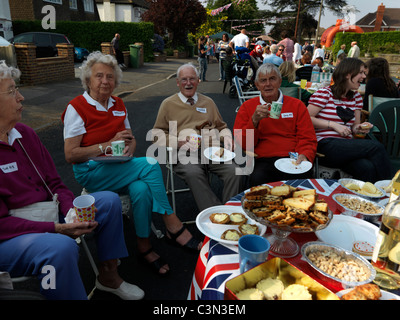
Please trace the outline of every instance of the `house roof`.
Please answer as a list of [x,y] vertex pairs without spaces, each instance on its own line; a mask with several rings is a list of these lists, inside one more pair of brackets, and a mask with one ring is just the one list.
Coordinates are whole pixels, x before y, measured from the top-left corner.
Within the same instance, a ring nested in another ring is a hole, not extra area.
[[[400,8],[385,8],[385,9],[382,22],[382,26],[400,26]],[[373,12],[375,13],[369,13],[359,20],[356,23],[357,26],[374,26],[375,24],[376,16],[377,12]]]
[[[110,0],[111,3],[118,4],[130,4],[133,6],[141,7],[147,9],[149,9],[150,5],[146,0]],[[96,3],[102,3],[105,1],[103,0],[96,0]]]

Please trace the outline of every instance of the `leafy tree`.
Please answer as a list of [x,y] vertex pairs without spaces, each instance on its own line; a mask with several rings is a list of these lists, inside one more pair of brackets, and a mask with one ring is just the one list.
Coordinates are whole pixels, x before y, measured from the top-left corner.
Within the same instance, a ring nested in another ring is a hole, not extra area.
[[223,26],[223,30],[233,34],[239,33],[241,31],[234,29],[234,27],[246,25],[244,28],[248,31],[249,35],[253,33],[257,34],[261,34],[264,28],[263,24],[256,21],[257,19],[261,18],[260,12],[258,8],[256,0],[245,0],[240,2],[231,0],[207,0],[207,8],[212,9],[216,9],[224,6],[228,4],[232,3],[231,7],[227,11],[223,11],[223,14],[227,15],[227,19]]
[[177,48],[179,46],[185,45],[187,40],[187,34],[190,32],[194,33],[198,27],[206,21],[206,10],[198,0],[145,0],[150,3],[150,8],[142,16],[143,21],[153,22],[155,31],[156,32],[162,35],[169,33],[171,44],[173,48]]
[[207,21],[198,28],[195,34],[191,33],[189,34],[189,38],[193,43],[197,43],[198,39],[202,36],[208,35],[212,35],[221,31],[224,31],[223,27],[224,23],[223,21],[227,19],[227,16],[222,13],[217,16],[212,16],[211,13],[211,9],[206,9],[207,11]]
[[[289,25],[289,29],[294,31],[295,29],[297,13],[299,12],[299,17],[297,29],[297,37],[299,41],[301,36],[304,32],[308,36],[314,34],[318,22],[313,17],[318,17],[321,4],[321,1],[323,1],[321,14],[323,14],[326,9],[338,14],[342,13],[342,8],[348,4],[346,0],[301,0],[302,1],[294,0],[262,0],[263,4],[270,5],[273,9],[272,13],[277,16],[291,16],[295,19]],[[274,31],[275,35],[279,32]],[[300,1],[300,10],[298,10],[299,6]]]

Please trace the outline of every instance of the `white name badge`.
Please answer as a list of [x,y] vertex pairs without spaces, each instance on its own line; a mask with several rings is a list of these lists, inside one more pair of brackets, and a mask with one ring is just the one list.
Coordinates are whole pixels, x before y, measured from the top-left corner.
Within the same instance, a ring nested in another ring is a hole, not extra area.
[[201,113],[207,113],[207,109],[205,108],[201,108],[197,107],[196,110]]
[[293,113],[289,112],[291,113],[282,113],[281,116],[283,118],[293,118]]
[[123,111],[113,111],[113,115],[116,116],[125,116],[125,112]]
[[0,166],[1,170],[5,173],[9,173],[13,172],[18,171],[18,167],[16,162],[13,162],[8,164],[2,165]]

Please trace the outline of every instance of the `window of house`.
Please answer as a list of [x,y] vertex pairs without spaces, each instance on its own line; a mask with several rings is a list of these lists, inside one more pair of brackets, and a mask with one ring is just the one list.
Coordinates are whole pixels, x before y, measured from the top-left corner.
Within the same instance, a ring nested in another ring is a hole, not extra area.
[[44,2],[48,2],[56,4],[62,4],[62,0],[43,0]]
[[77,0],[69,0],[69,5],[70,9],[77,9]]
[[89,12],[94,12],[94,9],[93,0],[83,0],[84,7],[84,11]]

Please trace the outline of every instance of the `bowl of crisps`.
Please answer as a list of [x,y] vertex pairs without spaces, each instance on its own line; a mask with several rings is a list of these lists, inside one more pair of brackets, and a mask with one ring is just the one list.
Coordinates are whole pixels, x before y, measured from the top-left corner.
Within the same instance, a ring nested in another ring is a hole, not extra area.
[[375,199],[379,199],[386,195],[386,192],[380,188],[376,186],[370,182],[365,182],[360,180],[354,179],[343,178],[338,180],[339,184],[345,189],[358,195],[364,198]]

